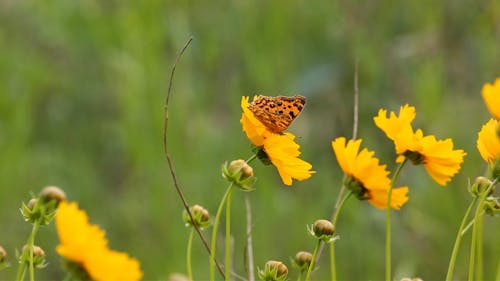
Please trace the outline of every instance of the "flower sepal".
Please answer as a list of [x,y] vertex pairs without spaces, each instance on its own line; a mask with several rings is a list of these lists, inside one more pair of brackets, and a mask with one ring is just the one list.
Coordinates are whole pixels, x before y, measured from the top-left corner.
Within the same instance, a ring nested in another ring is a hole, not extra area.
[[254,175],[252,167],[247,164],[244,160],[240,159],[227,163],[227,162],[222,165],[222,176],[228,181],[233,183],[240,188],[245,191],[252,191],[254,190],[253,186],[257,179]]
[[57,203],[56,201],[45,201],[33,198],[26,205],[23,201],[21,206],[20,211],[25,220],[31,223],[34,223],[38,221],[41,225],[47,225],[51,222],[54,217],[56,213],[56,209]]

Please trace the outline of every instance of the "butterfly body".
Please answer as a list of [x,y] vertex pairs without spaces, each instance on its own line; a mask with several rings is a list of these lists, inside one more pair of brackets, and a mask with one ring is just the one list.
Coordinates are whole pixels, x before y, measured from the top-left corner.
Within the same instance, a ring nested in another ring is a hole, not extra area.
[[272,97],[259,95],[251,102],[248,108],[259,121],[265,125],[268,129],[274,133],[280,134],[282,131],[286,130],[293,121],[300,113],[305,106],[306,98],[300,95],[290,97],[286,96],[282,96]]

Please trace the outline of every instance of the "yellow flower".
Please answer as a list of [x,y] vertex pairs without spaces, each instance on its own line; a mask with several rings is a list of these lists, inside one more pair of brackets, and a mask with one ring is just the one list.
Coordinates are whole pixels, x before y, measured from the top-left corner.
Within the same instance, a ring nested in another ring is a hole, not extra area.
[[[414,133],[411,123],[414,117],[415,108],[411,106],[401,107],[399,116],[397,116],[391,111],[390,118],[386,118],[386,110],[380,110],[378,115],[374,119],[375,123],[381,130],[385,132],[389,139],[393,140],[396,152],[398,155],[397,162],[401,162],[406,158],[416,165],[423,164],[429,175],[439,184],[444,186],[460,169],[461,164],[466,153],[462,150],[453,150],[453,142],[451,139],[441,140],[436,140],[434,135],[424,136],[422,130],[419,129]],[[414,116],[410,119],[408,116]]]
[[486,105],[491,114],[497,119],[500,119],[500,77],[498,78],[497,78],[493,84],[485,83],[482,89],[482,95]]
[[490,119],[485,125],[483,125],[479,133],[478,132],[477,147],[481,156],[484,160],[490,164],[493,164],[500,156],[500,139],[498,135],[499,121],[494,119]]
[[61,201],[59,205],[55,221],[60,243],[56,248],[57,252],[66,259],[81,266],[93,280],[140,280],[142,277],[139,262],[125,254],[108,249],[104,231],[100,229],[97,225],[90,224],[87,214],[83,211],[79,209],[76,203],[69,203],[65,201]]
[[313,173],[311,164],[299,158],[300,152],[300,146],[294,141],[295,137],[292,133],[276,134],[267,129],[265,125],[255,118],[253,114],[248,108],[248,97],[242,97],[241,106],[243,113],[240,121],[245,132],[250,141],[264,152],[271,162],[277,169],[282,180],[285,185],[292,185],[292,179],[303,180],[310,178]]
[[[362,140],[350,140],[346,145],[346,138],[340,137],[332,141],[332,147],[338,162],[341,168],[348,178],[345,185],[352,190],[359,199],[367,199],[373,205],[378,208],[383,209],[387,209],[387,203],[388,193],[391,187],[391,181],[388,177],[389,173],[386,169],[386,165],[380,165],[378,159],[373,156],[375,152],[365,149],[359,151]],[[401,206],[408,201],[407,192],[408,194],[408,187],[401,187],[392,189],[391,208],[399,210]]]

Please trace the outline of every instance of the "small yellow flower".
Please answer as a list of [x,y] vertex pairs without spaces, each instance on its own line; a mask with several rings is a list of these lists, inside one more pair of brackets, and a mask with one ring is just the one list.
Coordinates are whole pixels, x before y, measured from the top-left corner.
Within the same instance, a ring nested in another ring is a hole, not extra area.
[[414,133],[411,123],[414,117],[415,108],[407,105],[400,108],[400,113],[398,117],[392,111],[388,119],[386,110],[380,110],[378,115],[374,119],[376,125],[383,131],[384,131],[389,139],[393,140],[396,152],[398,155],[397,162],[401,162],[406,158],[416,165],[423,164],[426,170],[433,179],[439,184],[444,186],[460,169],[461,164],[466,153],[462,150],[453,150],[453,142],[451,139],[441,140],[436,140],[434,135],[424,136],[422,130],[418,129]]
[[486,105],[491,114],[497,119],[500,119],[500,77],[498,78],[497,78],[493,84],[485,83],[482,89],[482,95]]
[[[383,209],[387,208],[388,193],[391,186],[391,181],[388,177],[389,173],[386,169],[386,165],[380,165],[378,159],[373,156],[375,152],[369,151],[365,148],[360,151],[360,147],[362,140],[349,140],[346,145],[346,138],[340,137],[332,141],[332,147],[338,162],[341,168],[348,178],[346,182],[347,187],[350,188],[359,199],[367,199],[373,205],[378,208]],[[408,201],[407,192],[408,194],[408,187],[401,187],[392,189],[391,208],[399,210],[401,206]]]
[[498,135],[499,121],[495,119],[491,119],[483,126],[478,134],[477,144],[477,148],[479,151],[481,156],[484,160],[490,164],[493,164],[500,156],[500,139]]
[[65,201],[61,201],[58,207],[56,218],[56,227],[60,240],[60,244],[56,247],[56,251],[62,256],[68,260],[81,266],[93,280],[140,280],[142,277],[139,262],[126,254],[108,249],[104,231],[100,229],[97,225],[90,224],[87,214],[83,211],[79,209],[76,203],[69,203]]
[[299,158],[300,152],[300,146],[294,141],[295,137],[292,133],[276,134],[267,129],[265,125],[255,118],[253,114],[248,108],[248,97],[242,97],[241,103],[241,107],[243,111],[242,117],[240,121],[245,132],[250,141],[256,146],[262,149],[271,162],[277,169],[282,180],[285,185],[292,185],[292,179],[303,180],[310,178],[313,173],[311,164]]

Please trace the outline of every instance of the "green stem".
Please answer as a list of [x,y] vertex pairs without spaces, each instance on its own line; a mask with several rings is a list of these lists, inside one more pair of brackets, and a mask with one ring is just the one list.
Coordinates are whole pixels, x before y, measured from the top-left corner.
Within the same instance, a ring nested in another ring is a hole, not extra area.
[[497,177],[488,187],[488,188],[479,195],[479,201],[476,207],[475,213],[473,221],[474,221],[472,233],[470,253],[469,263],[469,267],[468,280],[470,281],[474,280],[475,272],[474,272],[476,265],[476,247],[478,243],[482,243],[482,237],[478,238],[479,236],[481,222],[480,224],[480,217],[483,213],[484,207],[484,203],[486,198],[495,184],[499,181]]
[[[29,253],[30,258],[29,263],[30,281],[35,281],[34,272],[34,262],[33,264],[34,258],[33,254],[34,244],[35,238],[40,226],[40,221],[36,220],[33,225],[33,228],[30,236],[28,241]],[[42,213],[42,219],[44,215],[44,214],[43,210]]]
[[188,278],[189,280],[193,280],[192,267],[192,244],[194,233],[194,227],[191,227],[188,239],[187,249],[186,260],[186,266]]
[[248,158],[245,162],[248,164],[253,161],[253,160],[257,158],[257,154],[252,155],[249,159]]
[[484,220],[484,216],[482,215],[478,217],[478,225],[477,248],[477,261],[476,270],[477,270],[475,278],[477,280],[484,280],[483,277],[483,240]]
[[20,263],[16,277],[16,280],[19,281],[24,280],[25,275],[26,271],[26,263],[28,266],[30,277],[30,281],[35,281],[34,272],[34,266],[33,261],[34,259],[33,254],[33,250],[35,242],[35,238],[40,226],[40,222],[44,219],[45,213],[45,208],[42,206],[37,204],[32,209],[40,208],[40,215],[38,219],[33,222],[33,227],[27,242],[25,246],[22,251],[20,259]]
[[335,251],[335,243],[333,242],[334,243],[330,243],[330,267],[331,277],[331,281],[335,281],[337,280],[336,273],[336,268]]
[[318,241],[314,250],[312,257],[311,262],[308,269],[306,276],[305,281],[309,281],[310,279],[311,273],[313,269],[315,266],[316,259],[319,249],[321,245],[322,241],[321,239],[317,239]]
[[232,191],[233,189],[231,188],[227,197],[226,204],[226,229],[225,250],[225,280],[228,281],[231,279],[231,205]]
[[[337,280],[336,273],[336,268],[335,249],[335,245],[334,247],[335,242],[331,242],[333,243],[330,243],[330,265],[331,279],[332,281]],[[352,191],[348,191],[348,192],[342,199],[339,203],[337,208],[336,209],[332,218],[332,223],[335,229],[340,212],[344,204],[347,200],[352,195]]]
[[215,260],[217,233],[221,215],[223,207],[224,206],[228,196],[230,193],[232,189],[233,185],[233,183],[231,182],[225,193],[222,198],[217,211],[216,216],[214,220],[213,230],[212,230],[210,259],[210,280],[213,281],[215,280]]
[[392,210],[391,206],[392,192],[395,182],[407,160],[407,157],[397,168],[392,178],[390,187],[388,193],[387,202],[386,225],[386,255],[385,259],[386,265],[385,267],[386,271],[386,281],[391,281],[391,261],[392,263],[391,256],[391,214]]
[[453,274],[457,256],[458,256],[458,252],[461,242],[462,238],[464,234],[463,232],[465,227],[471,211],[473,207],[477,201],[477,197],[474,197],[473,201],[471,203],[465,213],[458,231],[457,235],[450,259],[447,273],[446,277],[446,281],[451,281],[453,277]]

